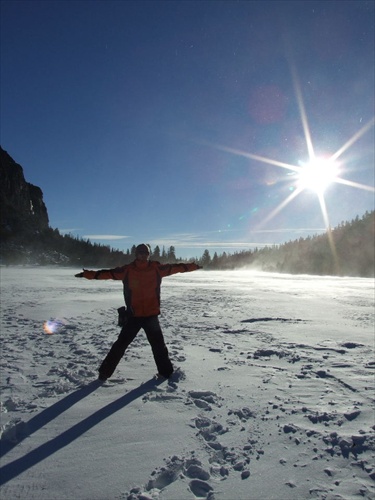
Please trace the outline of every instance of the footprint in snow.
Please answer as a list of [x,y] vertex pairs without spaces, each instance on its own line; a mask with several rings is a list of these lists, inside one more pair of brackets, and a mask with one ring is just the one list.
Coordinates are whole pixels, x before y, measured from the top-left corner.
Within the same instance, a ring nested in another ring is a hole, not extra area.
[[199,479],[194,479],[189,483],[189,487],[192,492],[196,497],[201,498],[207,498],[205,499],[212,498],[213,500],[213,496],[208,493],[213,492],[213,488],[207,483],[206,482]]
[[212,406],[210,405],[215,405],[220,406],[218,402],[218,396],[214,393],[210,391],[189,391],[189,401],[193,402],[197,407],[206,411],[212,411]]
[[189,486],[190,490],[196,497],[209,499],[213,500],[213,488],[206,481],[210,478],[210,474],[204,469],[200,460],[193,456],[189,458],[174,456],[166,460],[165,466],[155,469],[151,474],[151,478],[144,487],[145,493],[142,487],[134,487],[127,496],[127,500],[139,500],[147,498],[151,491],[153,497],[159,493],[156,490],[162,490],[177,480],[186,478],[190,479]]

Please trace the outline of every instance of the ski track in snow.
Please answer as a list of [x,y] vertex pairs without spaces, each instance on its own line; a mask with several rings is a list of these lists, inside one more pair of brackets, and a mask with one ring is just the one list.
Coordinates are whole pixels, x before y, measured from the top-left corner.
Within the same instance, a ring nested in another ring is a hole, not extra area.
[[[132,478],[126,478],[121,493],[110,493],[108,497],[130,500],[230,499],[234,490],[238,499],[259,498],[373,498],[375,475],[374,455],[375,451],[373,400],[375,362],[371,334],[374,320],[370,286],[366,292],[356,280],[315,279],[275,276],[262,279],[241,273],[199,273],[174,279],[169,286],[164,280],[161,323],[176,371],[168,381],[161,382],[141,396],[142,406],[186,415],[185,426],[195,446],[161,458],[159,466],[144,472],[144,483],[132,484]],[[38,309],[51,298],[52,288],[41,289],[29,283],[24,291],[23,284],[10,280],[4,284],[1,321],[2,341],[1,382],[2,442],[6,460],[38,427],[36,419],[63,398],[74,394],[86,388],[96,378],[98,366],[119,332],[116,322],[116,309],[121,303],[121,290],[77,280],[80,285],[53,290],[53,304],[75,300],[77,310],[70,307],[57,324],[55,333],[48,335],[43,332]],[[125,355],[113,377],[105,383],[91,389],[99,394],[120,388],[126,393],[128,384],[136,388],[135,374],[153,373],[154,368],[150,349],[144,334],[140,333]],[[2,486],[2,498],[40,498],[41,488],[37,475],[29,486],[20,487],[14,478]],[[280,490],[267,496],[255,480],[264,471],[263,486],[268,480],[266,469],[275,471]],[[109,305],[100,309],[100,296],[110,291]],[[69,282],[71,272],[64,270],[65,283]],[[326,310],[322,305],[328,300],[332,303]],[[234,281],[227,284],[227,276]]]

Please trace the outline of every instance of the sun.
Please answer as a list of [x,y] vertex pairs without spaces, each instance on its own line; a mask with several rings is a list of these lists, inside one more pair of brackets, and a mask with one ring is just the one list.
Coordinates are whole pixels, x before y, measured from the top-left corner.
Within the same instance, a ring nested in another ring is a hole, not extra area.
[[333,183],[337,181],[339,173],[339,167],[338,163],[330,159],[320,158],[316,158],[311,160],[306,164],[302,166],[298,174],[298,187],[303,190],[306,189],[314,192],[319,195],[322,195],[327,188]]

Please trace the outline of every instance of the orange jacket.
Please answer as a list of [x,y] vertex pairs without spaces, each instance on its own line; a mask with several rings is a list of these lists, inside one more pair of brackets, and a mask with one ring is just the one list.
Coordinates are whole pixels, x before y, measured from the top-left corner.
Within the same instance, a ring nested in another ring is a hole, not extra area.
[[144,262],[136,260],[131,263],[118,268],[98,271],[84,270],[82,276],[87,279],[105,279],[122,280],[124,287],[124,296],[127,309],[134,317],[146,317],[160,314],[160,287],[163,276],[164,277],[179,273],[194,271],[201,268],[197,264],[193,263],[183,264],[184,263],[172,264],[161,264],[155,261],[148,261]]

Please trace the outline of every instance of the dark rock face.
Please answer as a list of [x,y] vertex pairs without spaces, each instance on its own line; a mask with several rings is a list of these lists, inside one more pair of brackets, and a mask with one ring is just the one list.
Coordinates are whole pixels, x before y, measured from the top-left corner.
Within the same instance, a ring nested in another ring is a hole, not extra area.
[[43,194],[40,188],[29,183],[25,180],[22,167],[18,164],[9,156],[7,152],[0,148],[0,199],[1,213],[0,217],[2,233],[27,232],[37,232],[49,228],[49,220],[47,210],[43,200]]
[[38,265],[79,266],[86,265],[99,268],[110,268],[117,267],[127,259],[126,263],[130,262],[130,256],[126,256],[123,252],[117,251],[105,246],[93,246],[91,242],[82,240],[69,235],[61,235],[58,230],[49,227],[49,220],[47,210],[43,200],[42,190],[38,187],[26,182],[22,167],[18,164],[0,146],[0,265]]

